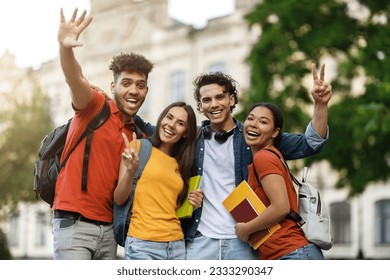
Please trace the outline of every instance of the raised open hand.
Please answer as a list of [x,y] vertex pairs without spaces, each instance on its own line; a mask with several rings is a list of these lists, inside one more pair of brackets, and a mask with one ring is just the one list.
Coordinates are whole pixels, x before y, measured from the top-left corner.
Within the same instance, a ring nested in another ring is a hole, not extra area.
[[321,64],[320,74],[320,78],[318,78],[316,67],[316,66],[313,62],[312,66],[313,82],[313,87],[311,93],[314,99],[315,103],[322,103],[327,104],[331,98],[332,92],[332,86],[324,81],[325,75],[325,64]]
[[89,25],[93,18],[90,16],[86,18],[86,10],[84,10],[82,14],[76,19],[78,10],[76,7],[71,18],[69,21],[66,21],[62,7],[60,11],[61,16],[61,20],[60,27],[58,33],[58,41],[62,47],[71,48],[80,47],[84,45],[78,40],[80,35],[87,26]]

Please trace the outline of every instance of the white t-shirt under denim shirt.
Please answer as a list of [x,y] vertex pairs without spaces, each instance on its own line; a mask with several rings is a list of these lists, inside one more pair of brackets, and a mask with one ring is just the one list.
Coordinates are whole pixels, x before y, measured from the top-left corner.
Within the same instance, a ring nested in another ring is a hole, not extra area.
[[205,236],[211,238],[223,239],[232,238],[237,238],[235,231],[235,221],[223,205],[222,202],[235,188],[234,162],[233,141],[233,137],[229,136],[226,142],[219,144],[214,138],[215,133],[213,131],[211,139],[205,139],[205,149],[203,167],[203,173],[200,185],[204,195],[202,211],[202,217],[199,224],[198,230]]

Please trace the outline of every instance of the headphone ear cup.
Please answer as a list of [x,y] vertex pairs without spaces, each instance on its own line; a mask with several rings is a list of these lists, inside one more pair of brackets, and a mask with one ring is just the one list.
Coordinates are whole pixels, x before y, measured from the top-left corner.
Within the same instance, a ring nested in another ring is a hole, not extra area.
[[203,128],[203,135],[205,139],[211,139],[211,133],[212,135],[211,131],[211,127],[208,125],[204,127]]
[[229,135],[228,134],[225,130],[220,130],[215,133],[214,138],[217,142],[221,144],[222,143],[226,142],[227,139]]

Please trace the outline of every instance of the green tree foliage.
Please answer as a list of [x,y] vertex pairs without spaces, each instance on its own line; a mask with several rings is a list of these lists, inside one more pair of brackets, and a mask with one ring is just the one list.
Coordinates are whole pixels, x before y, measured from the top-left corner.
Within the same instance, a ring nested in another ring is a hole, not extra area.
[[1,97],[7,102],[6,109],[1,111],[0,116],[0,127],[1,131],[0,142],[0,209],[6,205],[13,206],[19,201],[35,201],[35,196],[33,189],[33,176],[34,164],[37,158],[37,153],[42,139],[53,126],[51,118],[48,111],[49,105],[49,99],[43,94],[38,86],[34,86],[34,90],[32,98],[21,98],[14,92]]
[[[258,41],[253,47],[248,60],[251,70],[251,88],[243,101],[243,113],[249,104],[260,101],[274,102],[284,111],[286,122],[285,131],[302,131],[312,115],[312,99],[304,78],[311,74],[311,63],[319,64],[322,60],[331,58],[335,63],[334,69],[327,65],[326,74],[334,70],[336,75],[332,81],[333,93],[329,111],[330,139],[321,154],[306,160],[306,163],[325,159],[329,161],[333,168],[339,171],[340,177],[337,187],[349,187],[352,195],[363,192],[368,183],[390,179],[390,154],[389,150],[390,126],[390,2],[362,0],[351,1],[333,0],[286,0],[282,1],[264,0],[246,17],[250,25],[260,25],[262,32]],[[355,89],[360,78],[361,89]],[[329,75],[324,78],[329,82]],[[238,117],[244,117],[242,112]]]

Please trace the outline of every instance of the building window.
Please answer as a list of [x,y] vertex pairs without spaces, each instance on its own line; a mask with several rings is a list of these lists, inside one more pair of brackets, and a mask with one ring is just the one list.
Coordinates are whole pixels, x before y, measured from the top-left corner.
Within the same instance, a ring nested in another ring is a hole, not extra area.
[[332,203],[330,206],[331,226],[334,237],[334,244],[351,244],[351,207],[349,203],[345,202],[338,202],[336,203]]
[[36,228],[35,237],[35,245],[38,247],[44,247],[46,244],[47,237],[46,234],[46,216],[44,212],[38,212],[36,215],[36,225],[35,230]]
[[170,81],[170,102],[185,101],[185,75],[184,71],[179,70],[181,71],[176,71],[171,74]]
[[389,245],[390,243],[390,201],[389,199],[387,200],[381,200],[376,202],[375,205],[375,212],[376,210],[375,219],[375,241],[377,245],[382,245],[384,244]]
[[212,64],[209,68],[209,72],[220,72],[225,73],[226,71],[225,63],[221,62],[216,63]]
[[19,212],[16,212],[12,214],[10,220],[10,229],[9,242],[10,246],[15,247],[16,247],[19,245],[20,221],[20,216]]

